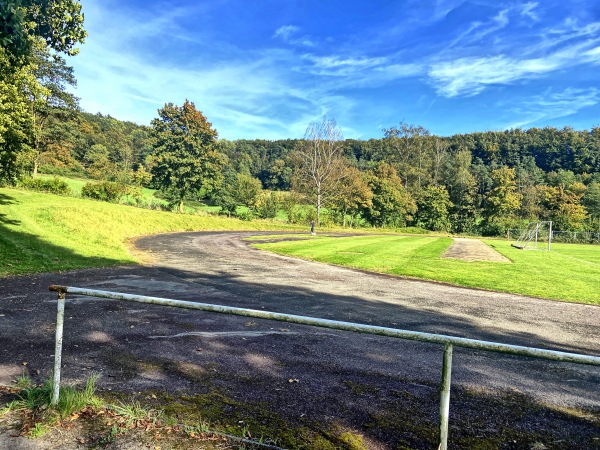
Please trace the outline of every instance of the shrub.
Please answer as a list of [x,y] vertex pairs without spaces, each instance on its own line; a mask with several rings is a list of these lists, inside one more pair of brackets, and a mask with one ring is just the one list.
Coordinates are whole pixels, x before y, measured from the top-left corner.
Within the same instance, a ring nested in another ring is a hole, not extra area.
[[42,192],[46,192],[59,195],[64,195],[69,196],[73,194],[69,186],[64,180],[55,177],[50,179],[46,178],[25,178],[20,181],[20,186],[24,187],[24,188]]
[[274,192],[268,193],[270,194],[265,194],[259,199],[257,207],[257,215],[261,218],[265,219],[269,219],[275,218],[277,214],[278,204],[278,200],[277,196]]
[[113,182],[106,181],[99,183],[88,183],[82,187],[82,191],[81,193],[82,197],[94,199],[103,201],[116,203],[125,195],[127,194],[127,187],[121,184]]

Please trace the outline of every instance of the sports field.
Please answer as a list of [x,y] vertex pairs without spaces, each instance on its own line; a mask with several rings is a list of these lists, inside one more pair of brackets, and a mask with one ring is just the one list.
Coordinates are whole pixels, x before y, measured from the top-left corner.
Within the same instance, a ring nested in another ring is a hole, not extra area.
[[487,239],[483,241],[508,258],[511,262],[472,262],[443,258],[444,253],[452,242],[452,238],[446,237],[412,236],[354,236],[350,237],[320,237],[303,240],[256,244],[258,248],[296,257],[382,273],[438,281],[463,286],[559,300],[600,305],[600,246],[571,244],[553,244],[551,251],[533,250],[521,250],[513,248],[508,241]]

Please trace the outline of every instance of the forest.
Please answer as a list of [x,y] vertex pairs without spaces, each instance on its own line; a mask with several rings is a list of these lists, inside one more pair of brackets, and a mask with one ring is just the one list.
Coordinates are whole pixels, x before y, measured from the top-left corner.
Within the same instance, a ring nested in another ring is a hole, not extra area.
[[[432,135],[423,127],[402,123],[382,131],[382,138],[368,140],[336,139],[334,143],[344,162],[337,184],[331,180],[322,197],[323,214],[320,222],[377,227],[420,227],[428,230],[503,236],[506,229],[521,227],[529,221],[553,220],[555,230],[576,231],[597,231],[600,225],[600,128],[580,132],[569,127],[485,132],[441,137]],[[76,111],[68,117],[52,114],[47,117],[37,153],[21,176],[43,173],[159,188],[152,175],[156,142],[152,127],[117,120],[113,117]],[[206,189],[191,195],[220,206],[225,213],[236,214],[236,206],[243,205],[257,212],[270,197],[276,197],[279,208],[293,208],[295,204],[315,205],[315,191],[301,179],[298,151],[312,139],[266,140],[215,140],[214,148],[224,159],[221,176],[210,192]],[[333,121],[325,119],[318,125],[333,125]],[[292,212],[288,220],[296,221]]]
[[436,136],[420,125],[401,122],[389,125],[376,140],[343,139],[343,127],[327,116],[310,123],[303,138],[279,140],[243,139],[231,141],[222,138],[195,105],[187,100],[181,107],[167,102],[149,126],[82,111],[73,92],[77,80],[65,57],[76,55],[76,45],[84,42],[86,36],[79,2],[67,0],[48,9],[45,2],[7,2],[0,5],[4,20],[0,32],[0,185],[45,188],[38,174],[49,174],[90,179],[82,194],[92,198],[114,201],[139,194],[142,187],[157,189],[157,195],[175,210],[184,211],[184,202],[195,199],[219,207],[222,213],[248,219],[255,217],[270,218],[283,209],[289,222],[371,227],[415,227],[434,231],[498,236],[532,221],[552,220],[555,230],[600,232],[600,127],[584,130],[550,127]]

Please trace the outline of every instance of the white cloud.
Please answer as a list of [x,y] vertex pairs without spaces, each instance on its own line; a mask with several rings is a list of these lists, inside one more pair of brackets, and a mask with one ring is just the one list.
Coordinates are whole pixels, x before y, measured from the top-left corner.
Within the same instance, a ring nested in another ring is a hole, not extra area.
[[297,33],[299,31],[299,27],[292,25],[287,25],[281,27],[275,31],[273,37],[281,37],[284,41],[288,41],[292,35]]
[[273,38],[281,38],[285,42],[289,44],[296,45],[308,47],[314,47],[315,44],[311,38],[307,35],[297,36],[300,31],[299,27],[292,25],[287,25],[281,27],[277,29],[273,35]]
[[538,6],[538,2],[528,2],[521,6],[523,7],[522,8],[519,14],[523,17],[526,17],[536,22],[540,20],[536,13],[535,14],[534,9]]
[[543,95],[534,96],[519,103],[519,107],[512,109],[511,114],[520,118],[519,120],[508,123],[504,128],[519,128],[533,126],[540,123],[544,124],[551,120],[576,114],[583,109],[592,107],[600,104],[600,89],[594,88],[586,89],[568,88],[560,92],[554,92],[548,89]]
[[544,57],[534,58],[521,58],[502,55],[490,57],[468,57],[431,64],[428,74],[430,80],[439,94],[446,97],[469,96],[479,94],[489,86],[496,84],[509,84],[546,75],[557,70],[584,64],[600,62],[600,50],[595,41],[588,40],[584,42],[565,47]]
[[342,67],[351,68],[356,67],[361,68],[378,66],[385,63],[388,59],[383,57],[373,58],[364,58],[348,57],[344,58],[336,55],[330,56],[318,56],[307,54],[303,55],[303,59],[313,62],[315,67],[322,69],[336,69]]

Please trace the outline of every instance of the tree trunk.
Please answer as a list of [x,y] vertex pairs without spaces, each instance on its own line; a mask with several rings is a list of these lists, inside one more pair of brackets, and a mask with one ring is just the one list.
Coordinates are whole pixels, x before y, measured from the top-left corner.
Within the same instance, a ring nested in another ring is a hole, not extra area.
[[34,164],[32,174],[32,178],[36,178],[38,173],[39,162],[38,158],[35,158],[34,160]]
[[321,227],[320,226],[321,224],[320,220],[321,204],[321,194],[320,191],[317,195],[317,226]]
[[184,211],[184,203],[183,199],[180,199],[178,209],[179,213],[183,213]]

